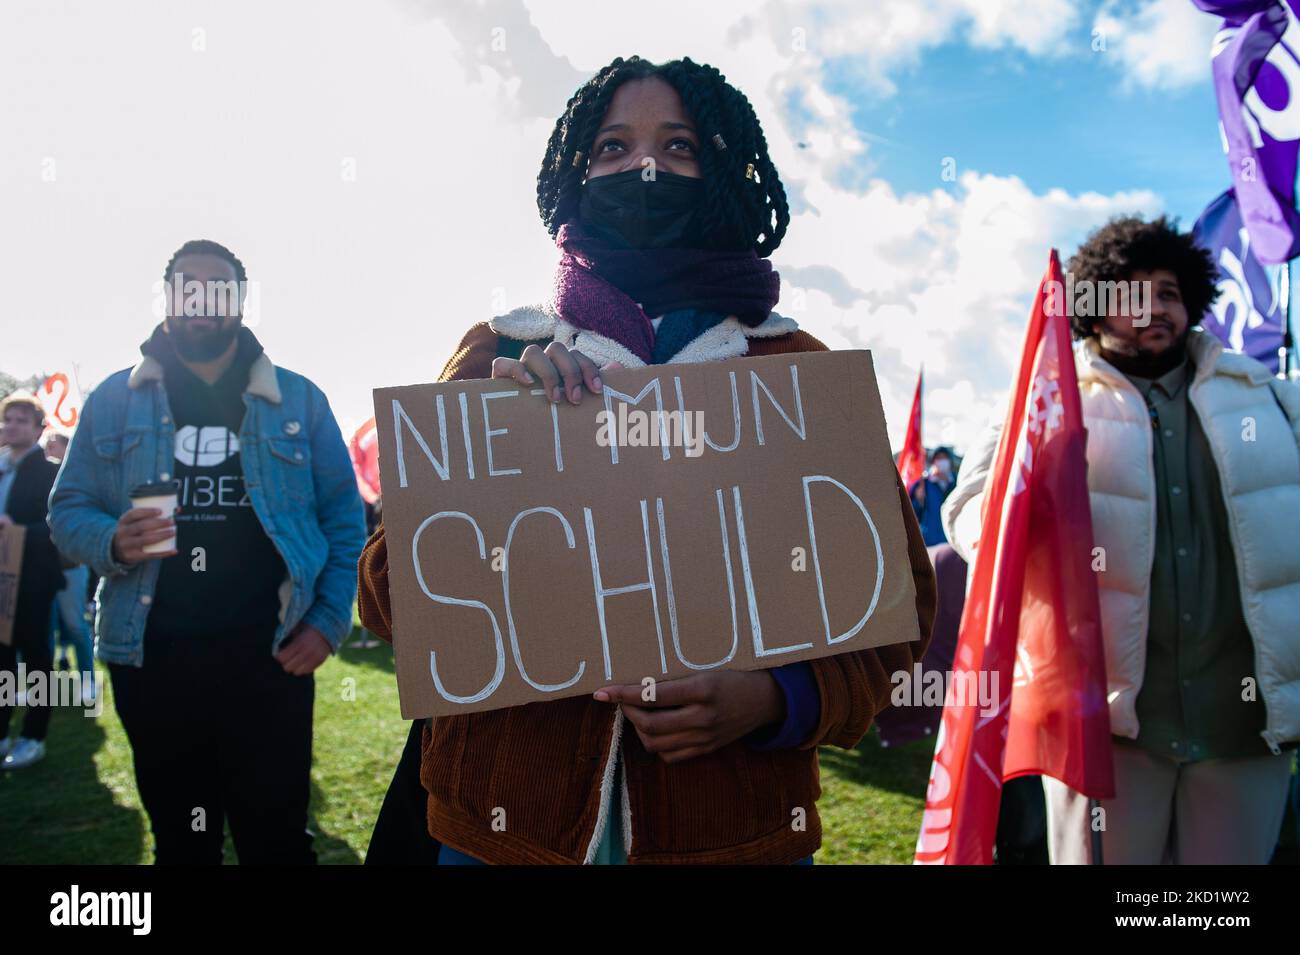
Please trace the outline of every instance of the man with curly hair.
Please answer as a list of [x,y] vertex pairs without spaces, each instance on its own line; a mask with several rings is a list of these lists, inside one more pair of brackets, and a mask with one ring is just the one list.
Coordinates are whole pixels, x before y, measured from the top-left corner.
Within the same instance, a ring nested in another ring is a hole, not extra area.
[[[1052,860],[1058,864],[1090,861],[1090,830],[1100,828],[1105,863],[1267,863],[1283,819],[1292,753],[1300,734],[1300,396],[1300,384],[1275,379],[1261,363],[1228,351],[1198,323],[1217,294],[1212,258],[1168,220],[1115,218],[1089,236],[1068,266],[1075,289],[1134,282],[1139,292],[1092,312],[1072,315],[1076,368],[1087,437],[1088,474],[1117,792],[1094,814],[1085,797],[1053,779],[1044,778]],[[971,453],[942,514],[950,541],[969,562],[978,541],[981,502],[999,434],[994,428]]]

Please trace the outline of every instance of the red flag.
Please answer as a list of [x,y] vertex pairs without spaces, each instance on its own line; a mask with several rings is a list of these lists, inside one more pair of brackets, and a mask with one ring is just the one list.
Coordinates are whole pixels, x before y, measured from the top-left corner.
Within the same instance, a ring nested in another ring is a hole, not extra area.
[[349,450],[361,496],[368,503],[373,504],[381,494],[376,423],[373,416],[359,427],[350,441]]
[[1029,320],[1017,380],[984,496],[982,528],[939,733],[915,859],[916,863],[991,864],[1002,782],[1020,775],[1047,774],[1096,799],[1114,795],[1099,605],[1092,563],[1092,527],[1086,478],[1085,435],[1064,304],[1060,263],[1054,249]]
[[919,374],[910,416],[904,446],[898,459],[898,470],[905,488],[910,491],[912,484],[923,476],[925,469],[926,456],[921,437],[922,399],[922,390],[923,368]]

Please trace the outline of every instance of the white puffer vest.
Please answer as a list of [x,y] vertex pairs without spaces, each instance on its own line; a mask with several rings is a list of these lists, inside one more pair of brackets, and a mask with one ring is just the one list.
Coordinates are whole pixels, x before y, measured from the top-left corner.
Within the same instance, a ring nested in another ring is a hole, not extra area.
[[[1212,450],[1222,488],[1246,621],[1255,647],[1255,675],[1267,715],[1263,739],[1275,753],[1284,742],[1300,739],[1300,383],[1280,381],[1250,357],[1225,351],[1215,336],[1194,328],[1187,345],[1196,370],[1187,394]],[[1098,576],[1112,733],[1131,738],[1139,735],[1135,704],[1144,676],[1156,524],[1152,429],[1142,394],[1100,355],[1095,338],[1075,344],[1075,361],[1087,438],[1088,481],[1095,544],[1104,549],[1106,570]],[[944,525],[955,548],[972,562],[984,483],[996,448],[999,426],[973,449],[944,508]]]

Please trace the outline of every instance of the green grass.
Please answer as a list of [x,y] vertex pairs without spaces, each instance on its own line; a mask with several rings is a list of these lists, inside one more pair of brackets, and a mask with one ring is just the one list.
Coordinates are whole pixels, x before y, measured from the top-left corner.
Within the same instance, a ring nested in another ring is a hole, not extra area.
[[[47,758],[26,770],[0,773],[0,864],[146,863],[152,860],[152,838],[135,789],[129,745],[112,705],[111,691],[105,678],[104,712],[96,719],[85,718],[80,710],[56,709],[51,723]],[[345,648],[317,672],[311,814],[319,860],[325,864],[356,864],[362,862],[374,821],[406,738],[407,726],[400,718],[390,647],[384,645],[368,650]],[[933,740],[884,751],[872,733],[856,750],[821,749],[823,844],[817,863],[905,863],[911,860],[920,818]],[[236,858],[227,840],[227,860]]]
[[900,747],[882,748],[873,729],[853,751],[825,747],[819,750],[822,792],[818,805],[823,824],[823,845],[814,860],[819,864],[910,864],[915,850],[934,747],[934,736]]

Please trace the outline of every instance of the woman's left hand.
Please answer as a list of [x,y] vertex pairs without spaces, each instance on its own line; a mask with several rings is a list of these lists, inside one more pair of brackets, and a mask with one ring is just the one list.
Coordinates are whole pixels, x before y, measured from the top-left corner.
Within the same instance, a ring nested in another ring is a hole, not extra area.
[[594,695],[598,701],[620,703],[625,716],[635,728],[646,751],[658,754],[665,762],[674,763],[710,753],[764,726],[784,719],[784,696],[774,677],[766,670],[754,671],[716,671],[653,684],[653,700],[645,699],[650,688],[639,685],[611,685],[597,690]]

